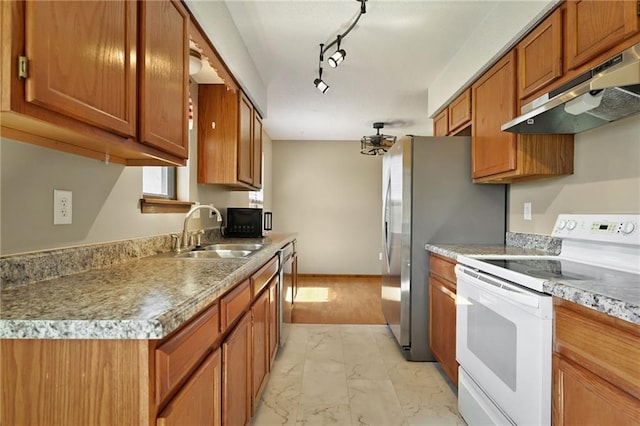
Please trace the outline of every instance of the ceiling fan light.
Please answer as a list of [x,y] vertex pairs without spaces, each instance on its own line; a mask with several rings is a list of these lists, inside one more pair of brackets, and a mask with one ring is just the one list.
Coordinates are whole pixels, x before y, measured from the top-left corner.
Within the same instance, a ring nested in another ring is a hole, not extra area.
[[364,136],[361,139],[361,149],[360,153],[366,155],[384,155],[388,149],[392,147],[396,140],[395,136],[380,134],[380,129],[384,128],[384,122],[376,122],[372,125],[376,130],[376,135]]
[[329,87],[324,81],[319,78],[318,78],[314,80],[314,84],[318,90],[322,92],[322,93],[326,93],[326,92],[329,88]]
[[327,61],[331,67],[335,68],[336,67],[344,60],[346,55],[346,51],[343,49],[339,49],[330,57],[329,57]]

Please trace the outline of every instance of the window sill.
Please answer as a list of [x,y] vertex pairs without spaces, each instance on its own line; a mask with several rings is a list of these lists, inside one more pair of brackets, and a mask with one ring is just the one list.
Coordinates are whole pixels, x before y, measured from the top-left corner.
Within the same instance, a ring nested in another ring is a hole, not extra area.
[[141,198],[140,203],[141,213],[187,213],[195,202],[182,201],[158,198]]

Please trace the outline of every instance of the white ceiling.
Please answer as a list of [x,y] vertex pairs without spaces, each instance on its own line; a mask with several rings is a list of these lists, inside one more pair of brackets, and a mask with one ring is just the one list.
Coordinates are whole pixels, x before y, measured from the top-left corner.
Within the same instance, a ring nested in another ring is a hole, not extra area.
[[266,89],[266,114],[264,128],[273,140],[358,140],[364,135],[374,134],[373,122],[380,121],[387,123],[382,133],[398,136],[407,134],[430,135],[432,125],[428,115],[428,92],[430,85],[475,30],[500,2],[496,1],[367,0],[367,11],[341,44],[347,53],[345,61],[337,68],[330,68],[324,58],[323,78],[330,86],[329,92],[322,94],[312,84],[318,74],[319,43],[327,43],[346,30],[359,11],[360,3],[355,0],[312,1],[308,0],[250,1],[226,0],[226,6]]

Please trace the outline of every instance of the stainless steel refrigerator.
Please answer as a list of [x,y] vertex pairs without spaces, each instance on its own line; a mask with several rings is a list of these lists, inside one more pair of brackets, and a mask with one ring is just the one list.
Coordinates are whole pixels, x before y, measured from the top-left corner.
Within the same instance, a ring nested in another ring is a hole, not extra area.
[[426,243],[501,244],[505,241],[506,195],[506,185],[473,184],[471,174],[471,141],[469,137],[424,137],[408,136],[399,139],[383,157],[382,308],[387,323],[399,343],[400,349],[409,361],[434,361],[433,356],[429,348],[429,330],[428,253],[425,249]]

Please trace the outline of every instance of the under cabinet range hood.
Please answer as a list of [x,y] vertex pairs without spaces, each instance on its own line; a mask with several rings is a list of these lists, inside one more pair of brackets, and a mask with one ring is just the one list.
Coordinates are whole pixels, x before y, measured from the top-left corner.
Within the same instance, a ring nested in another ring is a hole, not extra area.
[[503,125],[501,129],[508,132],[524,134],[576,134],[640,112],[640,43],[617,55],[607,61],[531,102],[520,109],[522,115]]

